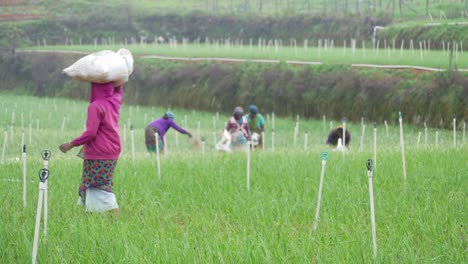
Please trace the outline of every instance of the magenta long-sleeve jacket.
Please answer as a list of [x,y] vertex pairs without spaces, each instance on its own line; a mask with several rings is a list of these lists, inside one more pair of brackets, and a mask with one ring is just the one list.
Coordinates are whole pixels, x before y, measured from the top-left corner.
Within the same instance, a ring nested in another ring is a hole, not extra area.
[[71,142],[73,146],[77,146],[84,145],[84,158],[94,160],[117,160],[121,152],[121,145],[119,125],[120,111],[123,93],[122,86],[114,87],[112,83],[98,84],[92,82],[91,89],[91,95],[86,124],[86,131],[80,136],[76,138]]

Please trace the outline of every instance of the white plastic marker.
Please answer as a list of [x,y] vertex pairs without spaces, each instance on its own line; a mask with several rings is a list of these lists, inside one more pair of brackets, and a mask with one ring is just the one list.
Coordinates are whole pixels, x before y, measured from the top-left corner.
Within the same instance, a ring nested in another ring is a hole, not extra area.
[[33,144],[32,143],[32,125],[33,124],[29,123],[29,145]]
[[318,197],[316,209],[316,213],[314,227],[314,231],[316,231],[318,226],[319,220],[320,209],[321,201],[323,186],[325,172],[326,164],[327,159],[328,161],[329,156],[328,152],[324,152],[326,151],[322,152],[321,152],[320,156],[322,161],[322,166],[320,180],[318,195]]
[[334,129],[333,128],[333,121],[330,121],[330,130]]
[[401,112],[399,112],[399,116],[400,132],[400,142],[402,153],[402,158],[403,174],[405,182],[406,185],[406,178],[407,180],[406,173],[406,164],[405,157],[404,146],[403,129],[403,121]]
[[386,137],[390,136],[389,135],[388,126],[387,120],[384,120],[384,123],[386,131]]
[[424,141],[425,147],[427,147],[428,139],[428,129],[425,121],[424,124],[425,132]]
[[22,150],[23,169],[23,205],[25,209],[26,207],[27,201],[26,201],[27,183],[26,184],[27,179],[26,174],[27,176],[27,162],[26,149],[26,145],[23,145]]
[[265,138],[265,134],[263,130],[261,133],[262,150],[264,151],[265,149],[265,145],[266,141]]
[[422,134],[422,133],[423,132],[419,131],[417,142],[417,147],[419,147]]
[[250,191],[250,159],[251,147],[250,147],[252,142],[248,140],[247,145],[248,143],[246,151],[247,157],[247,163],[246,167],[247,171],[246,178],[247,191]]
[[375,217],[374,204],[373,190],[372,173],[372,160],[368,159],[366,164],[367,166],[368,177],[369,187],[370,202],[371,220],[372,230],[373,246],[373,250],[374,260],[377,256],[377,252],[376,231]]
[[25,136],[24,129],[22,129],[21,138],[21,150],[22,150],[25,143],[24,140],[25,140]]
[[198,121],[197,126],[197,135],[202,135],[200,134],[201,132],[201,125],[200,121]]
[[160,161],[159,144],[159,136],[158,132],[155,132],[154,134],[155,138],[156,148],[157,167],[158,167],[158,178],[161,179]]
[[9,129],[5,128],[4,133],[4,138],[2,152],[1,162],[3,163],[4,161],[6,149],[8,137],[8,130]]
[[374,143],[373,146],[374,144],[374,167],[377,167],[377,161],[376,163],[377,159],[377,130],[376,123],[374,123],[373,139]]
[[42,210],[44,195],[45,190],[47,190],[47,186],[46,183],[49,176],[49,170],[44,168],[39,171],[39,180],[40,178],[39,187],[38,204],[36,216],[36,222],[35,227],[34,238],[32,254],[32,264],[36,264],[36,260],[38,248],[39,233],[41,216],[42,214]]
[[169,150],[168,143],[166,136],[163,137],[164,145],[164,154],[167,155],[169,154]]
[[362,152],[363,150],[364,137],[365,133],[366,125],[364,124],[362,128],[360,142],[360,150],[358,151]]
[[206,141],[202,140],[202,154],[203,160],[205,157],[205,142]]
[[273,129],[272,130],[272,143],[271,148],[274,153],[275,150],[275,133]]
[[12,112],[12,117],[10,129],[10,141],[11,145],[13,145],[14,139],[14,123],[15,115],[15,111]]
[[[48,207],[48,187],[47,189],[48,184],[46,180],[44,184],[45,185],[44,196],[44,235],[47,236]],[[41,155],[43,159],[43,168],[48,171],[48,162],[51,156],[51,151],[47,150],[43,150],[41,153]]]
[[467,123],[463,122],[463,128],[462,141],[463,145],[465,142],[465,136],[466,124]]
[[130,127],[131,138],[132,150],[132,160],[135,160],[135,149],[134,134],[134,128],[132,124]]
[[304,139],[304,150],[307,151],[308,136],[308,132],[305,132]]
[[[345,146],[345,150],[347,148],[346,141],[346,123],[347,119],[344,117],[342,120],[343,133],[342,138],[343,136],[343,146]],[[346,151],[341,152],[343,153],[343,157],[344,159],[345,152]]]
[[274,131],[275,127],[275,114],[276,113],[272,112],[272,128]]
[[326,133],[326,117],[327,116],[323,115],[323,125],[324,133]]
[[454,147],[456,147],[456,117],[454,113],[453,118],[453,139]]
[[438,146],[438,140],[439,132],[437,128],[436,130],[436,141],[435,142],[437,148]]

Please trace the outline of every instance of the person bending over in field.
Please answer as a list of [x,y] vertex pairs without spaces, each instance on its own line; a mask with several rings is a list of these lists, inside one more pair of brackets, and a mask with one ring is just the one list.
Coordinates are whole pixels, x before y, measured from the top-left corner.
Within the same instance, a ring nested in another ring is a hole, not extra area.
[[250,135],[249,126],[247,120],[243,116],[243,109],[239,106],[234,109],[232,118],[231,116],[226,124],[225,128],[231,135],[231,149],[233,149],[241,147],[246,146],[248,138],[250,140]]
[[[343,129],[342,125],[331,130],[328,136],[328,138],[326,142],[326,144],[331,145],[336,147],[338,144],[339,139],[341,139],[341,143],[343,140]],[[347,148],[349,144],[351,139],[351,134],[350,136],[349,130],[346,130],[346,134],[345,145]]]
[[[259,112],[258,107],[255,105],[250,105],[249,108],[249,114],[244,117],[247,120],[249,129],[250,129],[251,133],[256,133],[257,142],[256,146],[261,148],[263,140],[261,136],[264,131],[264,126],[265,122],[263,117]],[[254,134],[252,134],[252,140],[254,140]]]
[[177,125],[175,121],[175,114],[171,112],[166,112],[163,117],[155,120],[148,125],[145,130],[145,136],[146,140],[145,141],[148,152],[156,152],[156,140],[155,135],[156,131],[159,135],[158,142],[160,152],[164,151],[164,137],[167,132],[171,127],[178,131],[179,133],[188,135],[191,139],[192,134]]
[[122,101],[122,86],[114,87],[113,83],[106,83],[102,84],[92,83],[91,88],[90,104],[88,108],[88,112],[85,132],[80,136],[58,147],[64,153],[75,147],[83,145],[83,147],[79,154],[83,159],[83,169],[81,183],[79,187],[79,199],[78,204],[83,205],[87,212],[96,212],[113,211],[117,218],[119,214],[118,205],[113,190],[113,180],[114,172],[121,150],[121,144],[119,128],[120,109]]

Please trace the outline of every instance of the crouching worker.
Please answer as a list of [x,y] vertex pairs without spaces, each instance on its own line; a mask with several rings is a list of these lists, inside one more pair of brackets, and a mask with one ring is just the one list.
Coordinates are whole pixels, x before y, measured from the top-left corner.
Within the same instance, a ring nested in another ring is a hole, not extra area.
[[261,147],[263,143],[262,132],[264,132],[264,126],[265,122],[263,117],[259,112],[258,107],[255,105],[250,105],[249,108],[249,114],[245,116],[246,119],[248,123],[248,126],[252,134],[252,139],[254,146],[259,147]]
[[351,139],[351,134],[350,136],[349,130],[346,130],[345,143],[343,147],[343,128],[344,127],[340,126],[336,128],[335,128],[329,133],[328,138],[326,142],[326,144],[337,147],[338,150],[343,150],[347,148],[349,144]]
[[118,158],[121,152],[121,145],[119,127],[120,110],[122,99],[122,86],[114,87],[113,83],[98,84],[92,83],[91,88],[91,95],[86,124],[86,131],[80,136],[69,142],[63,144],[58,147],[64,154],[74,147],[84,145],[79,155],[84,159],[81,183],[79,189],[79,199],[78,204],[83,205],[88,212],[96,212],[113,211],[117,218],[119,214],[118,206],[113,190],[113,177]]
[[158,133],[159,137],[158,143],[160,152],[164,151],[164,137],[165,135],[171,127],[178,131],[179,133],[188,135],[188,137],[192,137],[191,133],[180,127],[176,124],[175,119],[175,115],[171,112],[166,112],[163,117],[155,120],[149,124],[146,128],[145,133],[145,137],[146,141],[145,141],[148,152],[156,152],[156,144],[155,133]]
[[247,142],[250,138],[249,126],[247,120],[243,116],[243,109],[240,107],[235,107],[233,112],[233,116],[228,119],[225,129],[231,134],[231,149],[236,149],[247,146]]

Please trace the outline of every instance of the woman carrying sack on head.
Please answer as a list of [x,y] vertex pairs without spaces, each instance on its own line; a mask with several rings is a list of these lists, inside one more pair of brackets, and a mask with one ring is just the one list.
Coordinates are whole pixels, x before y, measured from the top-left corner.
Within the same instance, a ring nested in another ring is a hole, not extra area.
[[119,214],[119,211],[115,196],[113,192],[113,180],[114,172],[121,150],[121,145],[119,124],[120,112],[123,91],[121,86],[114,87],[113,82],[103,84],[91,83],[91,89],[90,104],[88,108],[88,112],[86,126],[86,131],[80,136],[69,142],[60,145],[59,149],[65,153],[74,147],[83,145],[84,158],[81,184],[79,188],[79,204],[84,206],[87,212],[96,212],[113,211],[117,218]]

